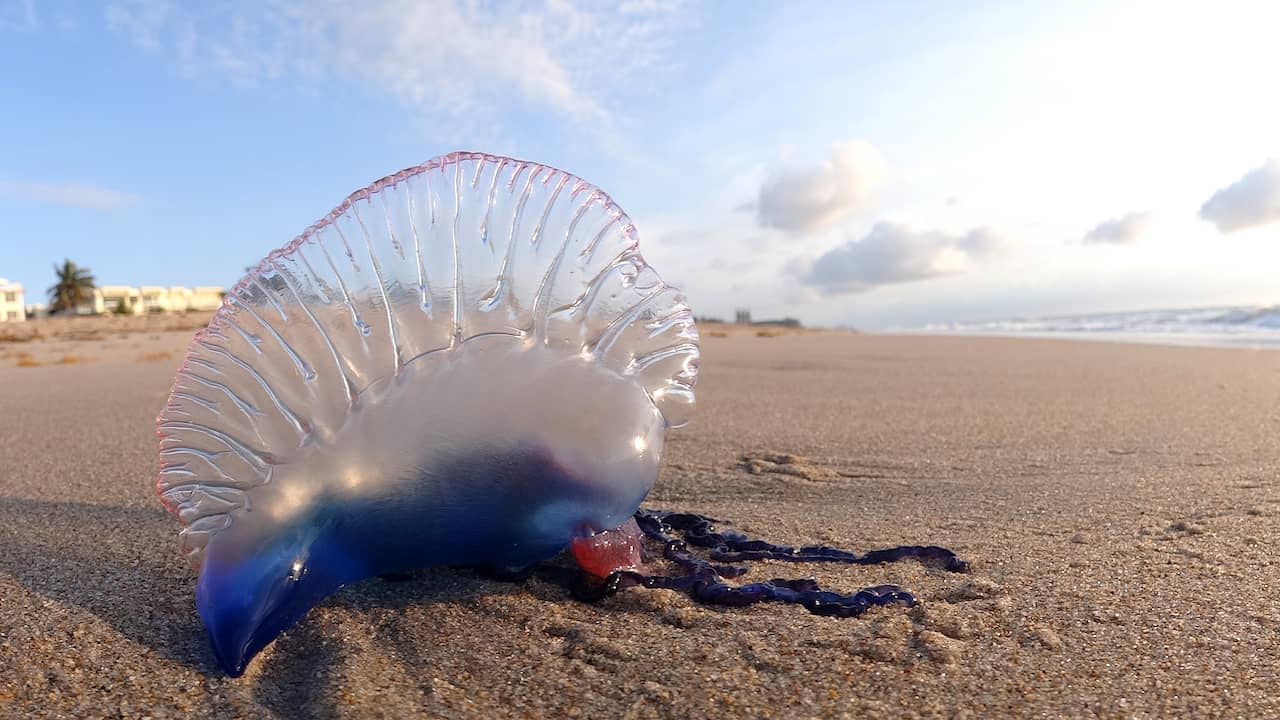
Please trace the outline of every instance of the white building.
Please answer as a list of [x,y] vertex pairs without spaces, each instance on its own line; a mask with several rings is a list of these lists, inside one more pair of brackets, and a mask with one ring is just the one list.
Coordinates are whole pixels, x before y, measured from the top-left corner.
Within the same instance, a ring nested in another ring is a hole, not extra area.
[[104,286],[93,291],[93,314],[105,313],[140,314],[142,310],[138,289],[125,286]]
[[143,286],[140,290],[141,308],[141,312],[152,313],[156,313],[167,312],[171,310],[170,293],[166,288],[157,286]]
[[94,289],[91,301],[77,308],[77,314],[83,315],[102,314],[121,314],[138,315],[146,313],[154,313],[216,310],[221,306],[223,291],[221,287],[198,287],[193,290],[179,286],[167,288],[159,286],[145,286],[138,288],[123,286],[105,286]]
[[4,278],[0,278],[0,322],[16,322],[25,321],[26,317],[23,288],[20,284],[10,282]]
[[183,312],[191,309],[190,305],[192,296],[192,291],[187,288],[179,286],[174,286],[169,289],[168,294],[168,300],[169,310],[173,312]]
[[202,287],[196,287],[189,297],[187,309],[192,310],[210,311],[218,309],[222,305],[224,292],[223,288],[214,286],[204,286]]

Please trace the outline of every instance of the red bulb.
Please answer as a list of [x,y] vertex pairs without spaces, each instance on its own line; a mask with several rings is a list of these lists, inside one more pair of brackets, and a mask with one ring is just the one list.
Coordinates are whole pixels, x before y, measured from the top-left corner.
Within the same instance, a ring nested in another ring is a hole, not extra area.
[[619,570],[637,570],[642,563],[641,554],[643,535],[635,520],[631,518],[617,529],[596,533],[590,536],[575,538],[571,541],[570,548],[572,555],[583,570],[598,577],[604,578]]

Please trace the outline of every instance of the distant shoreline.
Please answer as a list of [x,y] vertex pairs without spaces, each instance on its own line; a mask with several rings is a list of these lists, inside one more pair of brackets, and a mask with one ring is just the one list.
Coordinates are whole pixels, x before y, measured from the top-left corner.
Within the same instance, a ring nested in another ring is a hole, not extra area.
[[1025,331],[931,330],[898,330],[868,333],[883,336],[985,337],[990,338],[1069,341],[1113,343],[1117,344],[1252,350],[1280,350],[1280,334],[1275,335],[1211,333],[1169,333],[1082,331]]

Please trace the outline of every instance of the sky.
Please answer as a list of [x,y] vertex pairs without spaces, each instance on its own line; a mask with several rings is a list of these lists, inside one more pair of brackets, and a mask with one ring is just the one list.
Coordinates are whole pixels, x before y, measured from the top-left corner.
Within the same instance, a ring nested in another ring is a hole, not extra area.
[[1280,66],[1280,4],[1246,2],[701,2],[670,0],[487,2],[456,0],[226,0],[221,2],[0,0],[0,276],[24,284],[31,303],[52,283],[52,264],[67,258],[90,268],[101,285],[227,285],[356,190],[387,174],[455,150],[484,151],[557,166],[606,190],[635,220],[645,257],[668,282],[683,288],[697,315],[727,317],[745,307],[757,318],[795,316],[809,324],[881,329],[1017,317],[1169,307],[1280,303],[1280,98],[1273,71]]

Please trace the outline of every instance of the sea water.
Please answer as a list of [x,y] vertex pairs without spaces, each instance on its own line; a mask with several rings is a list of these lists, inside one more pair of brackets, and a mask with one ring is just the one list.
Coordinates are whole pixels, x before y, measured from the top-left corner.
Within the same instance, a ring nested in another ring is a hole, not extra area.
[[1037,317],[1019,317],[989,321],[937,323],[908,330],[912,333],[1033,337],[1199,346],[1280,349],[1280,306],[1228,306],[1224,307],[1168,309]]

